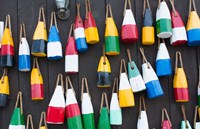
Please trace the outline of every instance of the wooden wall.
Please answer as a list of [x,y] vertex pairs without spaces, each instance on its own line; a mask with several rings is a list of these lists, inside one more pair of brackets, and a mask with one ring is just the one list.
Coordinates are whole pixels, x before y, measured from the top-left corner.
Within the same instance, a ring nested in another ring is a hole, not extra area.
[[[59,61],[50,61],[45,58],[40,58],[39,63],[44,80],[45,90],[45,97],[44,101],[31,101],[30,94],[30,72],[24,73],[19,72],[17,64],[18,56],[17,58],[19,39],[19,27],[21,22],[25,23],[29,44],[31,47],[32,41],[32,37],[37,23],[39,7],[44,6],[47,22],[47,26],[49,26],[50,20],[50,12],[56,9],[55,0],[0,0],[0,20],[5,21],[5,17],[7,14],[11,14],[12,26],[12,30],[15,46],[15,67],[9,69],[10,87],[11,93],[9,103],[6,108],[0,108],[0,129],[6,129],[8,127],[16,99],[17,92],[22,90],[23,94],[24,110],[25,115],[32,114],[33,116],[35,128],[38,128],[41,111],[46,111],[50,99],[53,93],[58,73],[66,74],[64,71],[64,58]],[[111,97],[111,89],[100,89],[96,87],[97,77],[96,72],[99,59],[101,55],[101,47],[104,40],[105,16],[105,7],[109,2],[112,6],[113,14],[119,33],[122,24],[124,0],[91,0],[91,6],[99,31],[100,39],[100,43],[95,45],[90,45],[88,53],[80,54],[79,64],[80,62],[79,74],[74,75],[70,75],[76,91],[78,100],[80,105],[80,101],[81,77],[88,77],[90,91],[95,112],[95,120],[97,125],[99,113],[101,93],[104,91],[108,93],[109,101]],[[165,93],[165,96],[153,100],[147,99],[146,100],[147,111],[150,128],[154,127],[157,129],[161,128],[161,110],[164,106],[169,111],[173,126],[174,129],[180,128],[180,121],[182,120],[182,116],[180,108],[181,103],[175,103],[173,93],[173,76],[165,77],[160,78],[161,83]],[[167,47],[168,47],[172,63],[174,74],[175,52],[178,50],[182,52],[183,62],[189,85],[190,98],[190,102],[184,103],[189,121],[192,123],[193,121],[194,108],[196,104],[197,100],[198,68],[200,61],[200,49],[197,47],[187,47],[186,45],[175,47],[169,46],[169,40],[167,40]],[[121,49],[121,53],[119,56],[109,57],[112,69],[112,78],[119,76],[119,71],[120,59],[124,57],[127,61],[126,49],[130,48],[132,57],[136,62],[141,71],[142,58],[138,48],[141,46],[141,31],[143,20],[142,21],[143,0],[131,0],[140,36],[138,43],[128,45],[121,43],[120,45]],[[76,13],[75,8],[75,2],[81,2],[81,15],[83,19],[85,15],[85,9],[84,0],[70,0],[71,17],[66,21],[62,21],[58,20],[58,26],[60,33],[63,49],[64,51],[70,27],[70,24],[74,22]],[[123,109],[123,125],[113,127],[113,129],[136,129],[138,113],[138,102],[140,94],[144,94],[146,98],[146,92],[135,94],[136,107]],[[175,7],[180,13],[185,24],[186,24],[188,16],[188,10],[189,0],[175,0]],[[155,69],[155,62],[157,50],[157,44],[150,46],[144,46],[145,51],[148,60]],[[150,0],[151,7],[153,12],[154,20],[158,0]],[[48,125],[49,129],[65,129],[67,128],[66,124],[62,125]],[[196,0],[197,9],[200,15],[200,1]],[[3,70],[1,67],[0,71],[0,75],[2,75]],[[166,0],[170,8],[171,9],[169,0]]]

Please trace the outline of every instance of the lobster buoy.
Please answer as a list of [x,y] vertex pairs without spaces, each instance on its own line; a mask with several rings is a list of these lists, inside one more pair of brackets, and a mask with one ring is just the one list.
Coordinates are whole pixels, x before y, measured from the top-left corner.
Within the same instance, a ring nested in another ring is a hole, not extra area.
[[[172,129],[172,125],[167,111],[164,107],[162,110],[162,122],[161,123],[162,129]],[[167,120],[164,119],[164,116],[166,116]]]
[[195,108],[194,121],[194,129],[200,129],[200,122],[197,122],[197,118],[200,118],[197,116],[200,116],[200,112],[198,110],[199,106],[196,106]]
[[[132,43],[137,41],[138,39],[138,31],[134,16],[132,11],[131,2],[130,0],[125,0],[124,15],[123,24],[122,22],[121,37],[122,41],[126,43]],[[127,5],[129,5],[129,9],[128,10]]]
[[65,51],[65,72],[68,73],[77,73],[78,71],[79,66],[78,65],[78,53],[76,47],[74,36],[72,36],[72,32],[73,28],[74,25],[72,23],[71,28],[69,34],[69,35]]
[[159,41],[158,46],[159,46],[158,49],[156,60],[156,70],[157,76],[168,76],[172,74],[171,62],[170,58],[169,53],[165,44],[164,39],[162,43],[160,43],[160,38],[159,40],[158,43]]
[[40,117],[39,128],[40,129],[49,129],[47,127],[46,114],[45,112],[42,112]]
[[20,37],[19,50],[18,67],[19,71],[26,72],[26,71],[30,71],[31,68],[30,63],[30,50],[29,45],[27,41],[26,35],[25,26],[24,24],[21,24],[20,31]]
[[161,38],[170,38],[172,35],[172,30],[171,17],[170,12],[166,3],[165,0],[161,0],[163,1],[159,2],[156,14],[156,32],[158,37]]
[[[46,120],[47,118],[47,123],[52,124],[63,124],[65,119],[65,104],[64,89],[63,78],[62,74],[59,74],[57,78],[56,87],[52,97],[49,104],[47,111],[47,115]],[[59,83],[60,81],[60,85]]]
[[84,23],[85,28],[85,32],[86,40],[88,44],[95,44],[99,42],[99,36],[98,31],[95,20],[92,14],[90,4],[90,0],[85,0],[86,10],[86,15]]
[[1,77],[0,84],[0,107],[5,107],[7,103],[8,97],[10,95],[9,84],[9,80],[8,76],[7,69],[4,69],[3,76]]
[[192,129],[192,128],[189,122],[186,117],[186,114],[184,105],[181,106],[181,108],[184,121],[183,119],[181,122],[181,129]]
[[142,66],[142,68],[143,78],[146,86],[148,98],[156,98],[162,96],[163,96],[164,92],[163,93],[162,87],[158,78],[154,70],[150,64],[147,60],[144,54],[144,52],[143,48],[140,48],[140,51],[143,57],[143,61],[144,59]]
[[[62,58],[63,57],[62,50],[62,45],[60,41],[59,31],[57,25],[56,17],[55,12],[52,12],[51,14],[51,18],[50,29],[48,41],[47,46],[47,58],[50,60],[58,60]],[[54,21],[54,26],[53,24]]]
[[25,129],[24,115],[23,112],[22,92],[18,92],[17,98],[15,106],[11,119],[8,129]]
[[[47,37],[46,22],[45,18],[44,9],[45,8],[41,7],[39,12],[38,23],[33,36],[32,49],[31,54],[32,52],[32,55],[39,57],[46,57],[47,49],[47,45],[46,47],[47,41]],[[41,21],[41,17],[43,18]]]
[[2,39],[4,31],[4,22],[2,21],[0,21],[0,50],[1,52]]
[[78,52],[86,52],[88,50],[88,46],[86,40],[84,29],[83,23],[82,19],[80,15],[80,3],[77,3],[77,14],[75,22],[74,37],[75,37],[76,45]]
[[[177,51],[176,54],[175,72],[173,83],[174,87],[174,94],[176,102],[188,102],[189,100],[189,95],[188,84],[186,76],[184,70],[183,66],[182,57],[180,51]],[[180,66],[182,67],[178,68],[178,58],[180,61]]]

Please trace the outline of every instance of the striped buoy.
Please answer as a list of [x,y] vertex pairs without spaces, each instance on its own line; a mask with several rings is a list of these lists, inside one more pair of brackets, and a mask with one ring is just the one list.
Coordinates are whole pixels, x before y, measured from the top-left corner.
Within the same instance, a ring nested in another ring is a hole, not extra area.
[[[124,13],[124,17],[122,25],[121,34],[121,38],[123,42],[128,43],[132,43],[137,41],[138,39],[138,31],[134,16],[132,11],[131,2],[130,0],[125,0]],[[129,9],[128,10],[127,5],[129,5]]]
[[86,15],[84,23],[85,28],[85,32],[86,40],[88,44],[95,44],[99,42],[99,36],[98,31],[95,20],[92,14],[90,4],[90,0],[85,0],[86,10]]
[[170,38],[172,35],[172,30],[171,17],[170,12],[166,3],[165,0],[161,0],[163,1],[159,2],[156,14],[156,32],[158,37],[161,38]]
[[[149,0],[144,0],[143,16],[143,20],[142,35],[142,44],[145,45],[150,45],[154,44],[155,40],[155,35],[153,23],[153,18],[149,2]],[[147,9],[146,7],[147,5]]]
[[47,111],[47,123],[52,124],[63,124],[65,119],[65,104],[64,89],[63,78],[62,74],[58,74],[56,85],[56,87],[52,97],[49,104]]
[[20,29],[20,41],[19,45],[18,60],[18,67],[19,71],[25,72],[30,71],[31,68],[30,63],[30,50],[29,45],[27,41],[26,34],[25,24],[21,24]]
[[161,85],[157,76],[154,70],[151,65],[147,60],[144,54],[144,52],[143,48],[140,48],[140,51],[143,57],[143,61],[144,59],[142,66],[142,68],[143,78],[146,86],[148,98],[154,98],[162,96],[164,93],[162,89]]
[[[33,38],[32,47],[31,54],[38,57],[46,57],[47,49],[46,42],[47,44],[47,38],[46,23],[44,11],[44,9],[45,8],[41,7],[39,12],[38,23],[34,33]],[[43,18],[41,21],[41,17]]]
[[197,90],[198,103],[197,103],[200,108],[200,64],[199,66],[199,80]]
[[[58,60],[62,58],[63,57],[62,52],[62,45],[60,41],[59,31],[57,26],[57,22],[55,13],[54,10],[51,14],[50,30],[49,35],[47,46],[47,58],[50,60]],[[54,26],[53,24],[54,21]]]
[[35,56],[33,63],[33,67],[31,73],[31,99],[34,100],[43,100],[44,98],[44,89],[43,78],[39,68],[38,60]]
[[0,21],[0,49],[1,51],[2,39],[4,31],[4,22],[2,21]]
[[79,66],[78,65],[78,53],[76,47],[74,36],[72,36],[72,33],[74,25],[72,23],[70,30],[68,39],[65,51],[65,72],[68,73],[77,73],[78,71]]
[[[135,106],[134,95],[132,91],[131,86],[128,79],[127,74],[126,64],[124,59],[121,59],[120,72],[120,76],[119,91],[119,99],[120,107],[124,108],[125,107],[131,107]],[[122,68],[124,67],[125,72],[122,72]]]
[[[173,83],[174,91],[175,101],[178,102],[188,102],[189,100],[189,93],[187,79],[184,71],[182,59],[180,51],[177,51],[176,54],[175,70],[175,73]],[[178,58],[180,61],[180,67],[178,67]]]
[[[147,115],[146,110],[145,101],[143,96],[140,96],[139,107],[139,114],[137,124],[137,129],[149,129],[149,127]],[[142,111],[142,105],[144,109]]]
[[45,111],[44,113],[43,111],[41,114],[39,125],[39,129],[47,129],[46,115]]
[[172,35],[170,39],[171,44],[172,46],[176,46],[184,44],[187,42],[187,36],[185,27],[181,17],[178,12],[175,8],[174,3],[174,1],[170,0],[170,2],[172,6],[171,19],[172,17]]
[[[172,129],[172,125],[167,111],[164,107],[162,110],[162,122],[161,123],[162,129]],[[164,119],[165,115],[167,119],[167,120]]]
[[[82,82],[81,97],[82,104],[81,105],[82,112],[83,128],[86,129],[95,129],[95,125],[94,114],[93,106],[91,101],[91,97],[89,91],[88,85],[87,78],[82,78]],[[84,85],[86,89],[86,92],[84,92]]]
[[8,129],[25,129],[25,125],[23,112],[22,93],[20,92],[18,92],[17,98],[15,106],[11,119]]
[[35,129],[34,128],[33,122],[32,115],[28,115],[27,118],[26,125],[26,129],[30,129],[29,128],[30,125],[31,129]]
[[168,76],[172,74],[171,62],[170,58],[169,53],[165,44],[165,42],[163,38],[162,43],[160,43],[160,39],[158,39],[158,50],[156,60],[156,70],[157,76]]
[[[66,78],[66,113],[67,121],[68,129],[83,129],[82,121],[81,116],[80,109],[75,96],[75,92],[70,79],[68,75]],[[70,86],[72,88],[67,88]]]
[[77,14],[75,22],[74,36],[76,41],[76,45],[78,52],[86,52],[88,50],[88,46],[86,40],[84,29],[83,23],[82,19],[80,15],[80,3],[78,3],[76,4],[77,8]]
[[200,112],[198,110],[199,107],[197,105],[195,108],[194,121],[194,129],[200,129],[200,122],[197,122],[197,118],[200,118],[197,116],[200,116]]
[[146,88],[146,87],[143,79],[140,73],[140,72],[137,67],[134,61],[132,61],[131,56],[130,50],[128,49],[127,48],[127,53],[129,61],[128,64],[128,72],[130,84],[132,88],[132,90],[135,94],[135,92],[139,92],[147,89]]
[[184,121],[183,119],[181,122],[181,129],[192,129],[192,128],[189,122],[186,117],[186,114],[184,105],[182,105],[181,108],[183,116]]
[[[103,91],[101,101],[100,114],[98,122],[98,129],[111,129],[109,115],[109,107],[108,103],[107,94],[104,92]],[[104,102],[105,99],[105,102],[106,106],[103,106]]]
[[7,15],[6,18],[6,20],[4,32],[3,34],[1,47],[0,62],[2,67],[12,67],[14,63],[14,44],[12,36],[11,25],[10,15]]
[[6,106],[8,98],[9,94],[10,96],[9,84],[9,80],[8,76],[7,69],[4,69],[3,76],[1,77],[0,84],[0,107],[2,107]]
[[[189,12],[187,26],[187,35],[188,41],[187,45],[190,46],[199,46],[200,44],[200,20],[196,10],[195,2],[194,0],[190,0],[189,8]],[[192,11],[192,4],[193,2],[194,11]]]

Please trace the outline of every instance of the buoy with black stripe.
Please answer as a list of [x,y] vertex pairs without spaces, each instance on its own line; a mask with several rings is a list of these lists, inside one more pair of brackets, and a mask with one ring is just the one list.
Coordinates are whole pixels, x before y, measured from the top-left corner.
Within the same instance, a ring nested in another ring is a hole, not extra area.
[[[183,66],[182,57],[180,51],[177,51],[176,54],[175,70],[175,73],[173,83],[174,91],[175,101],[178,102],[188,102],[189,100],[189,92],[187,79],[185,74]],[[178,60],[180,60],[180,67],[178,67]]]
[[110,124],[113,125],[122,125],[122,111],[120,106],[119,106],[118,91],[119,86],[118,83],[118,78],[115,78],[114,80],[112,94],[110,105]]
[[[134,16],[132,11],[131,2],[130,0],[125,0],[124,15],[124,17],[122,25],[121,34],[121,38],[124,43],[133,43],[137,41],[138,39],[138,31]],[[129,5],[129,8],[126,7]]]
[[[143,16],[143,20],[142,35],[142,44],[145,45],[153,45],[155,41],[155,35],[153,23],[153,19],[152,12],[150,7],[149,0],[144,0]],[[147,5],[147,9],[146,7]]]
[[184,105],[181,106],[181,107],[183,118],[183,120],[181,122],[181,129],[192,129],[192,128],[188,120],[187,119]]
[[[100,114],[98,122],[98,129],[111,129],[110,123],[109,112],[109,108],[107,94],[104,92],[103,91],[101,101]],[[107,106],[102,106],[104,105],[104,100],[106,105]]]
[[[82,84],[81,93],[81,97],[82,105],[81,103],[82,114],[83,128],[86,129],[95,129],[95,125],[94,112],[93,106],[91,101],[91,97],[89,92],[88,81],[87,83],[87,78],[82,78]],[[84,87],[86,88],[86,92],[84,92]]]
[[1,52],[2,39],[4,31],[4,22],[2,21],[0,21],[0,50]]
[[9,94],[10,95],[9,85],[8,70],[6,69],[4,69],[3,76],[1,77],[0,84],[0,107],[5,107],[7,103],[8,99]]
[[165,44],[164,38],[161,43],[161,41],[160,41],[161,39],[158,39],[158,50],[156,60],[156,72],[158,77],[163,76],[168,76],[172,74],[171,62],[170,58],[169,53]]
[[64,89],[63,78],[62,74],[58,74],[56,85],[56,87],[52,97],[49,104],[47,111],[47,115],[46,120],[47,118],[47,123],[52,124],[63,124],[65,120],[65,104]]
[[[48,41],[47,46],[47,58],[50,60],[58,60],[62,58],[63,57],[62,50],[62,45],[60,41],[59,31],[57,26],[57,22],[55,12],[53,12],[55,11],[51,12],[51,17],[50,28]],[[54,21],[54,25],[53,23]]]
[[197,90],[197,98],[198,96],[197,100],[198,100],[197,104],[200,108],[200,64],[199,66],[199,80]]
[[[66,111],[66,114],[68,129],[83,129],[83,127],[82,122],[80,109],[75,96],[75,92],[70,79],[68,75],[66,78],[66,109],[65,107]],[[70,85],[70,89],[69,87]]]
[[200,121],[200,116],[199,118],[200,114],[200,112],[198,110],[199,106],[196,106],[195,108],[194,121],[194,126],[193,124],[194,128],[195,129],[200,129],[200,122],[198,121],[197,123],[197,119],[199,119]]
[[[199,46],[200,44],[200,20],[198,14],[196,10],[195,1],[193,0],[189,0],[190,2],[189,7],[189,11],[187,25],[187,35],[188,41],[187,45],[190,46]],[[192,3],[193,5],[194,10],[192,12]]]
[[11,121],[10,121],[8,129],[25,129],[25,124],[23,111],[22,92],[18,92],[17,98],[15,106],[11,119]]
[[33,67],[31,73],[31,99],[34,100],[43,100],[44,98],[44,89],[43,78],[39,68],[38,58],[37,60],[36,56],[33,60]]
[[86,40],[88,44],[95,44],[99,42],[99,37],[98,28],[97,28],[95,20],[92,14],[91,8],[90,5],[90,0],[85,0],[86,10],[86,15],[84,23],[85,28],[85,32]]
[[45,112],[42,112],[40,117],[39,128],[40,129],[49,129],[47,127],[46,114]]
[[[139,114],[137,124],[137,129],[149,129],[148,118],[147,117],[146,108],[145,101],[143,96],[140,96],[139,105]],[[144,108],[142,111],[142,106]]]
[[[45,18],[44,9],[45,8],[41,7],[39,12],[38,23],[33,36],[32,48],[31,53],[33,56],[42,57],[46,57],[47,53],[46,55],[47,51],[47,37],[46,22]],[[41,19],[42,16],[42,21]]]
[[151,65],[147,60],[145,56],[143,48],[140,48],[140,51],[143,57],[143,61],[142,68],[143,77],[146,87],[148,98],[152,99],[155,98],[165,95],[164,94],[162,87],[158,78],[154,70]]
[[88,50],[88,46],[86,41],[86,37],[85,35],[83,23],[82,19],[80,15],[80,3],[78,3],[76,4],[77,10],[77,15],[75,21],[74,31],[74,35],[76,43],[76,45],[78,52],[86,52]]
[[28,42],[26,37],[26,33],[25,24],[21,24],[20,29],[20,41],[19,45],[18,60],[18,67],[19,71],[25,72],[30,71],[31,68],[30,63],[30,50]]
[[187,35],[185,27],[181,17],[178,12],[175,8],[174,1],[170,0],[170,2],[172,6],[171,16],[172,20],[172,35],[170,39],[171,45],[174,46],[182,45],[187,43]]
[[[119,103],[121,108],[130,107],[131,107],[135,106],[134,95],[132,91],[131,86],[129,82],[127,74],[126,63],[124,59],[121,59],[120,70],[120,75],[119,90]],[[124,67],[124,72],[122,72],[122,68]]]
[[[113,18],[112,12],[111,5],[108,4],[106,7],[106,20],[105,24],[106,22],[105,35],[105,47],[106,55],[119,55],[120,53],[119,37],[117,28],[115,22]],[[109,15],[110,12],[110,17]]]
[[11,25],[10,15],[8,15],[7,14],[6,19],[5,27],[2,39],[1,49],[0,60],[1,67],[12,67],[14,64],[14,44],[12,36]]
[[105,48],[103,44],[103,55],[101,57],[98,65],[97,74],[98,79],[97,84],[98,87],[103,88],[110,87],[111,83],[111,68],[110,63],[108,59],[105,54]]
[[33,122],[32,115],[28,115],[27,118],[26,125],[26,129],[30,129],[29,128],[30,125],[31,129],[35,129],[34,128]]
[[65,51],[65,72],[68,73],[78,73],[79,66],[78,63],[78,54],[75,41],[74,36],[72,34],[73,29],[74,25],[72,23],[70,30],[67,43]]
[[[162,129],[172,129],[172,122],[171,124],[170,118],[166,109],[164,107],[162,110],[162,122],[161,123]],[[167,119],[165,121],[165,115]]]
[[166,0],[159,0],[159,3],[157,8],[156,17],[156,29],[157,37],[162,38],[170,38],[172,35],[172,28],[171,17],[169,9],[166,2],[164,1]]
[[142,91],[146,90],[146,87],[143,79],[140,73],[140,72],[137,67],[135,63],[131,58],[131,54],[129,49],[127,49],[127,53],[129,61],[128,64],[128,72],[130,84],[132,88],[132,91],[135,92],[133,93]]

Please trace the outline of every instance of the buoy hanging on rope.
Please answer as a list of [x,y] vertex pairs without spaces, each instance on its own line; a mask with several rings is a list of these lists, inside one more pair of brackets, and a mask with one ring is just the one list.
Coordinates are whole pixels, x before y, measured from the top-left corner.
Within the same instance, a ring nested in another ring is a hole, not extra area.
[[184,105],[181,106],[181,107],[183,118],[183,120],[181,122],[181,129],[192,129],[192,128],[188,120],[187,119]]
[[4,69],[3,76],[1,77],[0,84],[0,107],[2,107],[6,106],[8,100],[8,96],[10,95],[9,85],[8,70],[6,69]]
[[[161,123],[162,129],[172,129],[172,125],[170,119],[170,118],[166,109],[164,107],[162,110],[162,122]],[[167,119],[166,121],[165,119],[165,115]]]

